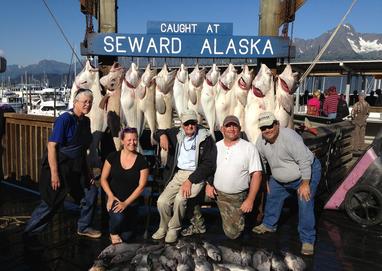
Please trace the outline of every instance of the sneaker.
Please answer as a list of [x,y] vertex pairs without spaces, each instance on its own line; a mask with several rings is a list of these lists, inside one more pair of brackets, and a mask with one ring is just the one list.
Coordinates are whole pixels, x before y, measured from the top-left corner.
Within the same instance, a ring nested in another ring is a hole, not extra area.
[[194,234],[201,234],[206,232],[205,226],[204,225],[198,226],[191,224],[190,226],[186,228],[181,231],[181,235],[184,237],[186,236],[190,236]]
[[161,228],[160,228],[152,235],[152,239],[157,240],[163,239],[166,235],[167,231],[165,229]]
[[252,233],[253,232],[258,234],[271,233],[276,231],[273,229],[271,229],[267,227],[263,224],[259,224],[261,225],[256,226],[252,229]]
[[79,231],[78,229],[77,234],[81,236],[85,236],[91,238],[100,238],[102,234],[101,233],[100,231],[94,229],[89,227],[90,228],[87,228],[83,231]]
[[177,241],[177,231],[173,230],[169,230],[166,235],[165,240],[166,243],[173,243]]
[[313,244],[307,243],[303,243],[302,246],[301,250],[301,254],[308,256],[310,256],[314,254],[314,248]]

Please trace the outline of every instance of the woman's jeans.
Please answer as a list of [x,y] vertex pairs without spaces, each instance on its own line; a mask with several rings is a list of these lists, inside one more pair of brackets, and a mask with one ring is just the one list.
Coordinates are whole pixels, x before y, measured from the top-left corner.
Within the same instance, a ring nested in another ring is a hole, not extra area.
[[[315,225],[314,202],[314,198],[321,176],[321,165],[318,159],[315,158],[311,167],[312,169],[310,184],[310,200],[306,201],[298,196],[299,215],[298,230],[301,242],[313,244],[315,241],[316,234]],[[271,176],[269,182],[269,192],[267,196],[265,208],[265,213],[263,223],[267,228],[276,230],[278,221],[280,216],[285,199],[298,189],[303,179],[301,179],[287,183],[280,183]]]
[[109,212],[110,219],[109,220],[109,228],[110,234],[116,235],[115,234],[121,235],[122,239],[125,239],[124,236],[129,236],[133,232],[134,228],[133,226],[137,224],[138,212],[137,213],[138,208],[138,204],[134,204],[127,207],[124,211],[120,213],[116,213],[111,210]]

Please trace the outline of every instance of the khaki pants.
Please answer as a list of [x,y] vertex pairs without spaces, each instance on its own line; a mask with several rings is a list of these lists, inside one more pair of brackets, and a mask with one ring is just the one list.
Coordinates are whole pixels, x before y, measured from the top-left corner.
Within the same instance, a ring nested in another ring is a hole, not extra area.
[[361,125],[355,124],[355,127],[353,137],[353,146],[354,150],[358,150],[363,149],[363,148],[365,141],[365,135],[366,125]]
[[[182,196],[180,189],[185,180],[187,180],[192,171],[178,170],[171,181],[168,184],[162,193],[159,197],[157,203],[158,210],[160,215],[160,223],[159,227],[165,230],[172,230],[179,231],[181,228],[181,223],[185,215],[187,203],[187,199]],[[204,186],[204,182],[196,184],[192,184],[190,198],[197,196]]]

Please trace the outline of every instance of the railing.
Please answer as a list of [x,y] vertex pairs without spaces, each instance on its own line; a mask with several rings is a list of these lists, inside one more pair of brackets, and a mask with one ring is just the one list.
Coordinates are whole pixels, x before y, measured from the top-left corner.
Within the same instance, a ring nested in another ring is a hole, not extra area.
[[27,176],[34,182],[38,183],[40,172],[40,166],[42,157],[46,148],[47,141],[53,127],[54,117],[30,115],[15,113],[5,113],[5,135],[3,136],[2,143],[4,149],[2,157],[2,163],[4,174],[4,179],[19,180],[23,177]]

